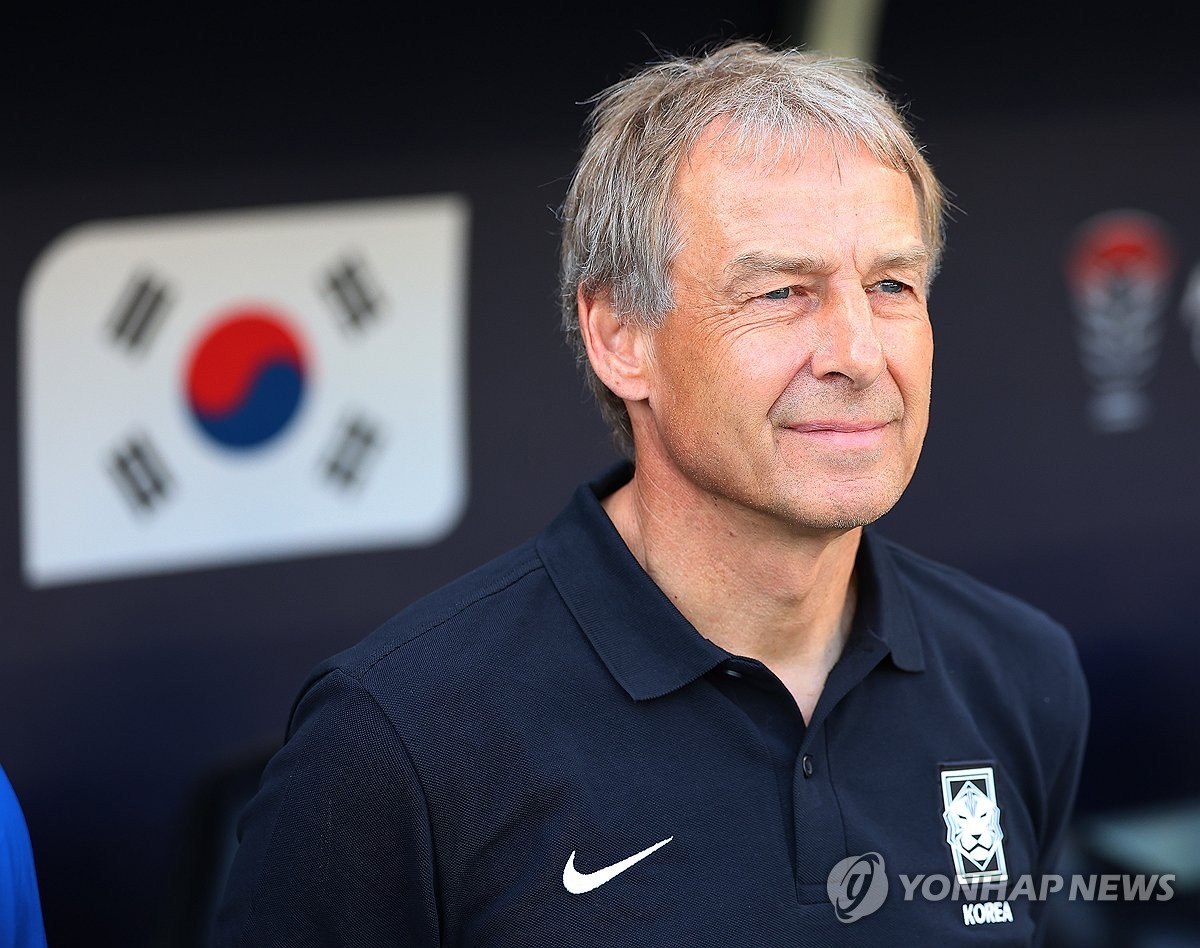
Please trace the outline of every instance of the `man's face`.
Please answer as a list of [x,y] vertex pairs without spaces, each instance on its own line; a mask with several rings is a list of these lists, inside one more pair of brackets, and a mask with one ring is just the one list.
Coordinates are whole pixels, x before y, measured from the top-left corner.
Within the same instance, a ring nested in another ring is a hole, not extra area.
[[675,211],[683,246],[671,269],[676,307],[648,338],[650,399],[633,407],[639,459],[653,451],[662,464],[717,501],[755,510],[807,532],[851,528],[874,520],[894,505],[913,474],[927,426],[933,346],[925,296],[928,256],[909,178],[848,147],[838,156],[818,137],[797,158],[787,153],[776,161],[770,141],[759,160],[741,153],[711,126],[677,171]]

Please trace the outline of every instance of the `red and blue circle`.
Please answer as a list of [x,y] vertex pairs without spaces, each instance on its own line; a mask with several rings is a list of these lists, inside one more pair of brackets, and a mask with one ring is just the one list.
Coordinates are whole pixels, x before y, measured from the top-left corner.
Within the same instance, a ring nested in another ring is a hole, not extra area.
[[200,337],[188,361],[185,384],[187,401],[192,417],[203,432],[221,447],[242,451],[263,446],[279,436],[295,418],[303,402],[309,371],[305,351],[300,339],[285,317],[267,307],[241,307],[216,320]]

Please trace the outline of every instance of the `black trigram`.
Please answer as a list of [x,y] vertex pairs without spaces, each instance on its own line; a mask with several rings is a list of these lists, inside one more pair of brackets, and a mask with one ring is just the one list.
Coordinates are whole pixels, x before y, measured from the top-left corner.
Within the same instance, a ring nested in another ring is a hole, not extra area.
[[325,273],[320,285],[322,293],[327,299],[343,329],[353,331],[362,330],[367,322],[379,317],[383,303],[383,297],[360,255],[348,255],[342,258]]
[[131,507],[138,512],[150,512],[166,499],[171,488],[172,481],[166,466],[148,438],[138,434],[113,453],[109,462],[109,470]]
[[370,456],[379,448],[380,436],[378,427],[360,416],[343,421],[321,463],[321,468],[325,476],[338,487],[348,489],[360,485]]
[[135,273],[128,282],[109,320],[109,330],[114,342],[132,352],[146,349],[164,317],[169,298],[168,286],[147,273]]

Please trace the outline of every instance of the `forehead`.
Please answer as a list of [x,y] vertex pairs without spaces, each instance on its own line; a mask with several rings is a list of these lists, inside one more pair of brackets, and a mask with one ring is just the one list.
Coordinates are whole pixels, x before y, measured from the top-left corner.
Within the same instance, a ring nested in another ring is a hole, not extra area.
[[719,238],[779,241],[847,237],[908,244],[923,243],[915,192],[909,176],[881,162],[862,145],[817,133],[797,142],[772,136],[754,138],[717,121],[704,130],[677,168],[674,183],[674,208],[685,245],[700,231],[711,241]]

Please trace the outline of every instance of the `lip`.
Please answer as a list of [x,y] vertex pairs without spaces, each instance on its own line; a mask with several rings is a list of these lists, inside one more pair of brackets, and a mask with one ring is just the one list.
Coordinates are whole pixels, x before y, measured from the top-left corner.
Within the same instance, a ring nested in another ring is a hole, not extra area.
[[890,421],[823,419],[787,425],[787,429],[814,441],[830,447],[845,448],[872,448],[881,441]]

